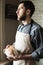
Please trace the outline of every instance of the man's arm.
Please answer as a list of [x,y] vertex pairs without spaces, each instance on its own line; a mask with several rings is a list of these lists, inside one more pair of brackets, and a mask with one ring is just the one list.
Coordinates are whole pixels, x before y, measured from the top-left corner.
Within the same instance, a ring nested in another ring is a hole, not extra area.
[[35,29],[35,34],[34,38],[32,42],[34,42],[34,43],[36,46],[36,50],[32,52],[32,57],[35,59],[39,59],[43,58],[43,30],[40,26],[39,29],[38,27],[36,31]]
[[14,61],[19,60],[24,60],[22,59],[26,60],[25,59],[31,60],[35,60],[34,59],[31,54],[27,54],[23,55],[15,56],[7,57],[8,60],[16,60]]
[[24,54],[26,55],[22,55],[18,56],[18,59],[24,60],[22,59],[34,60],[34,57],[33,59],[32,54]]

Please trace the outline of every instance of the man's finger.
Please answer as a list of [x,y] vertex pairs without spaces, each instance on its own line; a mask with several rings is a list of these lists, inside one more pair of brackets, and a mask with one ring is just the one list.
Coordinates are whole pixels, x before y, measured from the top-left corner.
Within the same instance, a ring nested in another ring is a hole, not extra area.
[[11,61],[14,59],[7,57],[8,60]]

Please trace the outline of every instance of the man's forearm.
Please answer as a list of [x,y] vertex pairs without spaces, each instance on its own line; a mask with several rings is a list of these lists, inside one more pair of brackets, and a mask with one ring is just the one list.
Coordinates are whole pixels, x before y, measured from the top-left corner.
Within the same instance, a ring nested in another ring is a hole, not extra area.
[[22,60],[23,59],[33,60],[32,54],[25,54],[27,55],[22,55],[19,57],[18,58]]

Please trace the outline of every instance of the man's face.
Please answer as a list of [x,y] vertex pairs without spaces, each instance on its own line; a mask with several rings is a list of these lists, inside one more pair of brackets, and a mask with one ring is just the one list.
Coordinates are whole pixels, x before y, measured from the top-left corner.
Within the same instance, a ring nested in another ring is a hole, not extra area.
[[17,20],[20,21],[21,20],[25,20],[26,16],[26,10],[23,3],[21,3],[21,5],[20,3],[16,12],[17,16]]

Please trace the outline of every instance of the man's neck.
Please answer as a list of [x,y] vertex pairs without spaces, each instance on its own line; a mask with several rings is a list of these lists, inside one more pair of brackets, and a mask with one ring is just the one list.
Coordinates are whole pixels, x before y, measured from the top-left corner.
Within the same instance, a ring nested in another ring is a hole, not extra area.
[[30,23],[31,21],[31,19],[25,19],[27,20],[23,20],[22,23],[25,25]]

